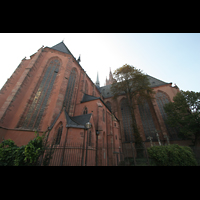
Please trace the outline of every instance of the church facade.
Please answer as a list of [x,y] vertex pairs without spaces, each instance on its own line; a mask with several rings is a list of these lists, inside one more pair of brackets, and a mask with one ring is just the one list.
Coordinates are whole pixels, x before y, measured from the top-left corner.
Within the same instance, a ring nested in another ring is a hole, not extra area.
[[[87,145],[91,148],[99,147],[116,149],[122,147],[122,143],[127,143],[134,142],[134,138],[130,124],[131,124],[130,114],[126,102],[126,98],[122,95],[118,97],[116,101],[112,100],[111,86],[113,79],[111,70],[105,86],[100,87],[98,76],[95,85],[80,64],[80,56],[77,60],[63,42],[60,43],[52,47],[42,47],[28,59],[24,58],[14,72],[1,89],[0,94],[0,143],[3,139],[13,139],[18,146],[26,144],[35,137],[35,130],[41,135],[45,132],[48,136],[48,142],[57,145],[65,145],[69,143],[73,143]],[[173,101],[173,98],[179,90],[177,86],[172,87],[172,83],[167,83],[157,79],[148,75],[151,86],[156,93],[155,99],[142,105],[137,107],[135,111],[136,119],[143,140],[149,147],[151,139],[154,143],[158,143],[158,136],[162,143],[186,143],[189,141],[183,141],[179,139],[175,130],[167,126],[165,122],[166,116],[163,107],[166,102]],[[91,126],[88,128],[86,124],[88,121]],[[106,156],[109,156],[109,152],[106,152]]]

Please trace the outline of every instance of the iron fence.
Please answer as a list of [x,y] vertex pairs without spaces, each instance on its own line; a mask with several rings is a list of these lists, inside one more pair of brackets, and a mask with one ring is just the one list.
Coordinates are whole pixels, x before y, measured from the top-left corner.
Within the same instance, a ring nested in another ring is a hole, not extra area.
[[[44,152],[41,156],[38,161],[38,165],[43,166],[151,166],[156,164],[153,161],[148,155],[147,149],[144,142],[142,146],[136,147],[134,143],[122,143],[122,148],[100,148],[90,147],[86,148],[80,145],[76,144],[57,145],[52,145],[46,148]],[[191,147],[194,153],[196,160],[200,166],[200,147]]]
[[66,144],[65,146],[59,145],[52,145],[49,147],[45,148],[45,152],[41,156],[38,161],[38,165],[43,166],[118,166],[119,164],[124,158],[123,154],[120,148],[116,149],[110,148],[100,148],[90,147],[86,148],[80,145],[76,144]]

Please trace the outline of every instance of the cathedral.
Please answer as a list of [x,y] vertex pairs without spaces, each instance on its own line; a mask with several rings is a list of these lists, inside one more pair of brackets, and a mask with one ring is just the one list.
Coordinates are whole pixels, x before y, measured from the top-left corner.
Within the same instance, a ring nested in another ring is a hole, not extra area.
[[[100,87],[99,78],[97,73],[97,79],[94,84],[81,65],[80,56],[77,60],[67,47],[63,41],[52,47],[46,47],[42,46],[35,54],[31,55],[29,59],[24,58],[0,91],[0,143],[4,139],[11,139],[19,146],[27,144],[30,140],[34,138],[36,130],[41,135],[46,132],[49,144],[53,143],[58,146],[73,143],[85,145],[87,139],[87,145],[91,148],[97,148],[119,149],[124,144],[134,143],[133,131],[131,127],[131,123],[130,112],[127,105],[125,95],[121,95],[114,101],[112,97],[111,86],[114,80],[110,69],[109,79],[106,78],[105,86]],[[168,83],[147,75],[150,83],[155,92],[155,98],[150,102],[146,102],[142,105],[138,105],[135,111],[136,121],[138,125],[142,139],[146,146],[150,146],[150,142],[166,144],[165,143],[190,143],[179,139],[176,130],[170,127],[165,123],[166,115],[163,107],[166,103],[170,102],[179,90],[177,86],[172,87],[172,83]],[[112,155],[107,151],[104,158]]]

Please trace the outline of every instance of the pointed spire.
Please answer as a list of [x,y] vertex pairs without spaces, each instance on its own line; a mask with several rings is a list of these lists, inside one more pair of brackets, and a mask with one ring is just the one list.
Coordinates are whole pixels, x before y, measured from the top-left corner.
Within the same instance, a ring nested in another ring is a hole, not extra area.
[[99,76],[98,75],[98,71],[97,74],[97,78],[96,83],[95,83],[97,87],[100,87]]
[[112,84],[114,80],[113,77],[111,70],[111,66],[110,69],[109,77],[108,80],[106,76],[106,85],[108,85]]
[[81,62],[80,56],[79,54],[79,58],[77,60],[78,63]]
[[112,73],[111,70],[111,66],[110,69],[109,80],[112,81],[113,79]]

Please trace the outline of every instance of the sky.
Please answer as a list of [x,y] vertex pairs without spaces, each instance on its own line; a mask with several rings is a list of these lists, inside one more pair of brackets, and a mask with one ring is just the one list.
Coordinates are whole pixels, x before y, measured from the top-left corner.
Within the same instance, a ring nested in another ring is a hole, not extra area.
[[25,55],[27,59],[39,49],[42,45],[51,47],[59,43],[63,40],[66,45],[76,59],[81,55],[81,60],[80,64],[94,83],[96,82],[97,72],[99,73],[100,86],[104,86],[106,78],[106,75],[108,79],[110,68],[113,73],[115,69],[123,66],[124,64],[128,64],[142,70],[144,73],[166,82],[175,84],[182,90],[200,92],[200,37],[200,33],[0,33],[0,54],[1,60],[0,71],[0,89],[18,66]]

